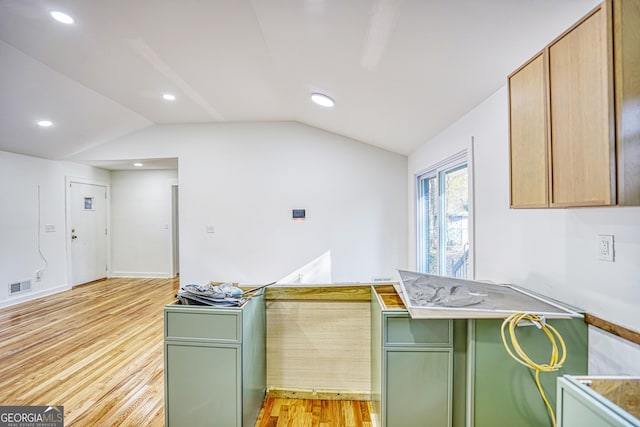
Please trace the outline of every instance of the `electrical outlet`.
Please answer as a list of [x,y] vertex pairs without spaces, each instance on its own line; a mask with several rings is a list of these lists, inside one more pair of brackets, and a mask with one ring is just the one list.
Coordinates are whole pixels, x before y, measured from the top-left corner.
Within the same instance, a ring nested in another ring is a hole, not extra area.
[[35,274],[36,280],[36,281],[40,281],[42,277],[43,270],[36,270]]
[[598,235],[598,249],[599,259],[603,261],[607,261],[612,262],[614,261],[614,244],[613,235]]

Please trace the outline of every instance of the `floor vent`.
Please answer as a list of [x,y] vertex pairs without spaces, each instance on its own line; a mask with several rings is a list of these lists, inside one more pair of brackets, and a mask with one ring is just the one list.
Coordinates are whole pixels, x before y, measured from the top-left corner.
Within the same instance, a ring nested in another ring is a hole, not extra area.
[[25,280],[23,281],[9,284],[9,296],[11,296],[20,293],[26,292],[31,290],[31,281],[29,280]]

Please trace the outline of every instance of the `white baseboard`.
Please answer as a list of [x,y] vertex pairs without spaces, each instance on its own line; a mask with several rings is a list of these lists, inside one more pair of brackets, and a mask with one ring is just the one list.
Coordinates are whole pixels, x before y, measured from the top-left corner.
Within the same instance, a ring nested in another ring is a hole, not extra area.
[[116,278],[173,278],[169,272],[131,272],[119,271],[115,271],[110,273],[109,277]]
[[0,302],[0,307],[6,307],[18,304],[24,302],[37,299],[46,296],[54,294],[71,289],[71,287],[65,284],[56,287],[34,292],[30,292],[17,296],[9,297],[1,301]]

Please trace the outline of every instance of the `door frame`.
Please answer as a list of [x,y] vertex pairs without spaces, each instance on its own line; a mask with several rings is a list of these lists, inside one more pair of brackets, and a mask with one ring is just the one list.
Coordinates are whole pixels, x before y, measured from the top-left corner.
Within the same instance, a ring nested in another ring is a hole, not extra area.
[[176,178],[175,183],[172,179],[170,183],[171,204],[170,221],[169,225],[171,252],[171,265],[170,274],[171,278],[175,278],[179,273],[180,269],[179,242],[179,195],[180,188]]
[[67,285],[69,289],[75,285],[71,283],[73,275],[73,265],[70,240],[72,224],[71,223],[71,183],[85,184],[105,187],[107,196],[105,206],[107,234],[106,239],[106,257],[107,267],[106,276],[111,278],[111,230],[110,203],[111,199],[110,190],[110,183],[103,181],[86,178],[70,176],[65,176],[65,241],[67,264]]

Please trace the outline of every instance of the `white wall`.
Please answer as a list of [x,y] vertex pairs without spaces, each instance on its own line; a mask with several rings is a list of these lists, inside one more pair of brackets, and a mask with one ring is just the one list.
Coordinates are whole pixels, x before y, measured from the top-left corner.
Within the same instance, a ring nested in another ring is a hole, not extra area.
[[[640,207],[519,210],[509,209],[508,104],[506,86],[484,102],[409,156],[409,194],[414,194],[415,188],[414,177],[418,172],[467,146],[472,136],[475,140],[474,148],[475,226],[475,278],[519,285],[582,308],[599,317],[635,330],[640,330],[640,318],[637,313],[640,305]],[[597,234],[613,234],[615,238],[615,263],[598,261]],[[415,235],[415,204],[410,198],[409,207],[410,236]],[[415,243],[410,239],[409,261],[415,267]],[[640,368],[636,366],[632,368],[637,373]]]
[[[263,282],[276,280],[331,250],[333,281],[369,281],[375,276],[392,276],[396,267],[406,265],[407,234],[406,157],[297,123],[252,123],[155,126],[81,154],[82,158],[100,160],[169,157],[179,157],[180,209],[180,273],[182,283],[200,283],[211,280],[229,280],[247,282]],[[291,211],[294,207],[307,209],[307,221],[292,222]],[[208,225],[214,226],[215,233],[205,232]]]
[[[65,210],[65,176],[81,177],[110,184],[110,175],[108,171],[72,163],[47,160],[4,152],[0,152],[0,195],[2,199],[2,207],[0,211],[0,306],[13,304],[21,301],[56,292],[68,288],[66,251]],[[41,251],[49,264],[40,281],[35,281],[35,270],[43,269],[45,265],[38,252],[38,186],[40,186],[41,214]],[[25,279],[32,279],[32,291],[8,297],[8,284]],[[55,225],[55,232],[44,232],[44,225]]]
[[171,185],[177,185],[177,170],[137,170],[135,171],[114,171],[111,175],[111,253],[111,277],[171,277],[172,269],[171,200]]

